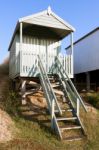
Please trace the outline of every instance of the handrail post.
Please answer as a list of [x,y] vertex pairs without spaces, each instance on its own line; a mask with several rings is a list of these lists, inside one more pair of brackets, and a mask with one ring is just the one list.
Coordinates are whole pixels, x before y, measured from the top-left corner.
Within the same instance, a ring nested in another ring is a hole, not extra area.
[[51,128],[54,129],[54,99],[52,99],[51,104]]
[[76,111],[78,118],[79,116],[80,104],[80,102],[78,98],[77,99],[77,110],[76,108],[77,113]]

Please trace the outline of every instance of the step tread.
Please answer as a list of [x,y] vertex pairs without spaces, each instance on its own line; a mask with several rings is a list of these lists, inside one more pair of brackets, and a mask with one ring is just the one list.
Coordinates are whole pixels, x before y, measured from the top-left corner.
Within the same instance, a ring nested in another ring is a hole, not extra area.
[[[68,109],[70,108],[66,109],[62,109],[62,112],[70,111],[71,112],[74,110],[72,109]],[[56,110],[55,109],[55,113],[58,113],[60,111]]]
[[52,84],[51,82],[51,86],[54,88],[61,86],[58,84]]
[[54,94],[58,94],[64,96],[64,93],[60,90],[54,89],[52,90],[56,93]]
[[68,127],[60,127],[60,129],[61,131],[66,130],[70,130],[77,129],[81,129],[81,126],[70,126]]
[[57,121],[68,120],[76,120],[77,118],[78,117],[73,117],[63,118],[59,117],[61,118],[57,118],[56,117]]
[[83,139],[83,136],[69,136],[71,137],[67,137],[65,138],[64,136],[63,140],[70,141],[80,140]]
[[[57,113],[60,111],[58,110],[53,111],[56,113]],[[65,109],[62,109],[64,110],[60,110],[63,112],[65,112]]]

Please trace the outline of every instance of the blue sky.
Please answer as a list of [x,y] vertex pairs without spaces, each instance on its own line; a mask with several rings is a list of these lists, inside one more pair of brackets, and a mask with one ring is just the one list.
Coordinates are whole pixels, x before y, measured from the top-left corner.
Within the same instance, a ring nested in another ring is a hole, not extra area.
[[[67,21],[76,28],[76,31],[74,35],[74,41],[78,39],[85,34],[89,32],[98,26],[99,26],[99,0],[1,0],[0,5],[0,63],[3,61],[6,56],[7,58],[8,53],[7,51],[11,37],[17,21],[18,19],[19,18],[25,16],[41,11],[45,9],[50,5],[52,9],[54,12],[65,20]],[[63,43],[63,48],[67,46],[70,43],[64,42]]]

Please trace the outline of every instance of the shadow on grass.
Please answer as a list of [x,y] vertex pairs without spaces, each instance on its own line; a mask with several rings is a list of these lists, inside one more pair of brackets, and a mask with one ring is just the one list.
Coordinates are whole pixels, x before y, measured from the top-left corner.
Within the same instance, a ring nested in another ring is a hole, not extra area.
[[55,136],[55,132],[52,130],[51,129],[51,118],[49,114],[49,112],[47,108],[42,108],[42,107],[32,103],[30,100],[30,99],[27,98],[27,104],[22,106],[21,107],[19,112],[19,116],[20,118],[24,118],[26,120],[37,123],[43,131],[45,131],[49,133],[50,133]]

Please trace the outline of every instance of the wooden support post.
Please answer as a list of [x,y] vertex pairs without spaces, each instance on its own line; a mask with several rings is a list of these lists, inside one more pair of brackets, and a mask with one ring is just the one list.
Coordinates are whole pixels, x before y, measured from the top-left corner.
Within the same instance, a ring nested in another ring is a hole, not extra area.
[[23,32],[22,34],[23,28],[22,30],[23,26],[22,21],[20,24],[20,50],[22,50],[22,40],[23,40],[22,36]]
[[73,32],[71,32],[70,40],[71,44],[71,73],[73,76],[74,73],[74,69],[73,71],[74,65],[74,58],[73,45]]
[[23,36],[22,38],[23,30],[23,25],[21,21],[20,26],[20,47],[19,45],[20,51],[20,75],[22,71],[22,46]]
[[54,99],[52,99],[51,106],[51,128],[54,129]]
[[78,98],[77,99],[77,116],[79,117],[80,106],[80,102]]
[[26,93],[25,95],[26,89],[26,80],[22,80],[21,88],[22,100],[22,105],[25,105],[26,103]]
[[16,90],[16,84],[15,80],[11,80],[11,90],[14,91]]
[[48,46],[46,42],[46,71],[48,74],[48,67],[49,63],[48,65],[49,61],[48,58],[49,60],[48,55]]
[[88,72],[86,72],[86,86],[88,92],[90,89],[90,73]]

